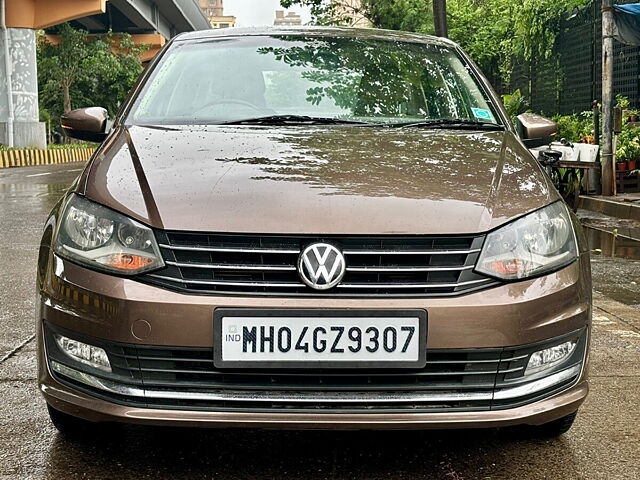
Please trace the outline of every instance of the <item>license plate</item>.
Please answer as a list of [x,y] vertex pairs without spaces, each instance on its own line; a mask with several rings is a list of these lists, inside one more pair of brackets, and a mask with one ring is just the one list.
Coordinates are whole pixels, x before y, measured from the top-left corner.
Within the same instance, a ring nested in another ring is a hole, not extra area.
[[427,313],[423,310],[383,310],[361,311],[339,310],[290,310],[234,309],[221,308],[214,311],[214,365],[219,368],[423,368],[426,362]]

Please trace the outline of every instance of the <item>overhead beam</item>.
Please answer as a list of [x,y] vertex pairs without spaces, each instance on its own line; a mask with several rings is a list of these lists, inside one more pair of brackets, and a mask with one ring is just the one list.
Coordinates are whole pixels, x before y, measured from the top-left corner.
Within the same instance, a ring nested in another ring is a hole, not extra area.
[[19,28],[40,29],[71,21],[76,21],[85,28],[93,32],[104,31],[112,26],[105,24],[106,16],[96,17],[107,12],[107,1],[112,9],[117,11],[122,18],[126,18],[126,26],[122,26],[122,31],[141,33],[160,33],[166,40],[178,33],[211,28],[208,21],[198,4],[197,0],[6,0],[6,12],[7,26]]
[[6,22],[8,27],[19,28],[39,29],[62,23],[80,18],[106,12],[106,0],[6,0]]
[[159,2],[159,8],[166,18],[175,19],[175,28],[177,33],[189,31],[202,30],[211,28],[209,21],[203,12],[196,0],[168,0],[170,1]]
[[185,31],[190,31],[195,30],[192,23],[188,19],[179,5],[172,1],[168,1],[164,3],[159,5],[160,10],[167,18],[171,18],[173,20],[175,33],[179,33]]
[[132,39],[135,44],[139,44],[148,45],[149,49],[141,54],[140,59],[143,62],[147,62],[151,60],[161,49],[166,43],[165,39],[162,35],[158,34],[131,34]]
[[137,28],[151,32],[158,32],[166,38],[170,38],[173,36],[172,25],[165,17],[161,15],[157,3],[150,0],[110,0],[110,3],[126,16]]
[[108,26],[99,21],[96,17],[92,16],[87,17],[82,17],[75,20],[85,29],[93,32],[98,31],[102,31],[107,30]]

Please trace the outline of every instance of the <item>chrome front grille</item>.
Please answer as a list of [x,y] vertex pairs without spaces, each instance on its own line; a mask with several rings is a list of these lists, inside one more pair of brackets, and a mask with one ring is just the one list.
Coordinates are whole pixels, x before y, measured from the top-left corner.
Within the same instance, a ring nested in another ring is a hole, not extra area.
[[[361,295],[432,296],[447,296],[460,294],[494,285],[499,282],[473,272],[485,236],[428,237],[424,236],[403,237],[391,236],[369,237],[267,236],[203,234],[159,231],[156,234],[167,268],[141,277],[146,282],[181,291],[229,294],[253,294],[355,296]],[[315,242],[329,242],[339,247],[345,256],[346,273],[341,283],[331,290],[319,292],[308,287],[301,281],[297,271],[298,256],[305,246]]]

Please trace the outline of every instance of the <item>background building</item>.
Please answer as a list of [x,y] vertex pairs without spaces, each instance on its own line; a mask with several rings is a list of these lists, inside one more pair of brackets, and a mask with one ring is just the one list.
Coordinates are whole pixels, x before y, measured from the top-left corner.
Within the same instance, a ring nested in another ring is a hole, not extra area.
[[302,25],[302,20],[300,15],[293,12],[287,12],[287,14],[282,10],[276,10],[275,14],[276,14],[274,22],[274,26],[298,26]]
[[236,16],[224,15],[223,0],[199,0],[200,7],[205,15],[207,17],[212,28],[216,29],[234,27],[236,24]]

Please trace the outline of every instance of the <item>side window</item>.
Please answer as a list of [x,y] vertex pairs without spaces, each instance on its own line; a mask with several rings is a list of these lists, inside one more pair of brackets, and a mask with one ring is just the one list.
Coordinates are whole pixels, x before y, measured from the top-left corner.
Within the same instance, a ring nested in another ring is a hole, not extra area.
[[175,85],[177,74],[179,70],[176,66],[179,56],[174,53],[160,65],[153,79],[141,101],[138,108],[137,116],[144,117],[156,117],[166,113],[169,104],[170,98],[167,94],[166,87],[167,82]]

